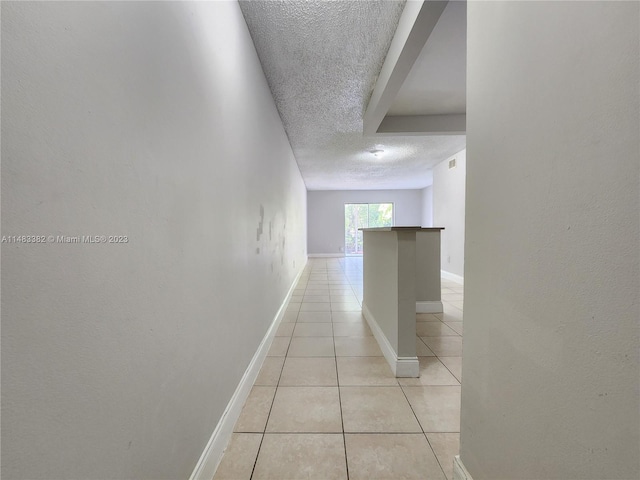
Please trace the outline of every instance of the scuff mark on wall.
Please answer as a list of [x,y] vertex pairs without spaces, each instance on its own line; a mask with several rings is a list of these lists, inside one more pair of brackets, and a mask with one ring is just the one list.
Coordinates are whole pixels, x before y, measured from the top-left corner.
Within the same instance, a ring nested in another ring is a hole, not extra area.
[[263,232],[264,214],[264,207],[261,203],[260,208],[260,220],[257,229],[257,236],[256,240],[259,241],[261,236]]
[[281,256],[280,254],[281,265],[284,265],[284,257],[286,242],[286,235],[283,231],[281,247]]

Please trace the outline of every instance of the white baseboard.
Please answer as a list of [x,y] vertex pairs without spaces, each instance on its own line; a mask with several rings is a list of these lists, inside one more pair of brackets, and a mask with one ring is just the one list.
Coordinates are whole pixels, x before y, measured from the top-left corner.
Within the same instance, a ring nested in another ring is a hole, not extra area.
[[189,480],[211,480],[215,474],[233,432],[233,428],[239,417],[245,402],[257,377],[285,311],[294,289],[304,270],[305,264],[300,269],[273,321],[252,359],[207,444],[191,475]]
[[417,356],[415,357],[397,357],[396,363],[395,376],[398,378],[417,378],[420,376],[419,369],[419,362]]
[[417,301],[416,304],[416,313],[443,313],[443,306],[442,301]]
[[345,256],[343,253],[329,253],[325,254],[307,254],[308,258],[341,258]]
[[471,476],[465,467],[461,460],[459,455],[455,455],[453,462],[453,480],[473,480]]
[[386,336],[382,331],[374,317],[365,304],[363,304],[362,308],[364,316],[368,324],[382,351],[385,358],[389,364],[393,373],[397,377],[408,378],[415,378],[419,377],[419,363],[417,357],[398,357],[395,351],[389,342]]
[[441,271],[441,277],[459,284],[464,286],[464,277],[442,270]]

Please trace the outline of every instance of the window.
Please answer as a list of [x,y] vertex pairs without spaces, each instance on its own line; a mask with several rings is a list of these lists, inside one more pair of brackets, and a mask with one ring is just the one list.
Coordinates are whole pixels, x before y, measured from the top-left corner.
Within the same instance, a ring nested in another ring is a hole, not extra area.
[[393,226],[393,203],[380,203],[372,204],[360,203],[358,204],[345,204],[345,255],[362,255],[363,251],[363,232],[358,230],[362,228],[387,227]]

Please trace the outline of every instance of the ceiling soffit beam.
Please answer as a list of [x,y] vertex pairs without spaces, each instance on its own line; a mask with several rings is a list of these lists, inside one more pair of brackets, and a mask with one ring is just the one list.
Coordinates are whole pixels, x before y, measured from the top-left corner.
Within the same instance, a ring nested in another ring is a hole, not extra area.
[[463,135],[466,133],[466,114],[443,114],[439,115],[386,116],[385,116],[380,125],[377,131],[378,135]]
[[365,112],[363,122],[363,132],[366,136],[375,134],[398,93],[402,85],[433,30],[446,6],[449,1],[421,0],[408,0],[400,18],[399,23]]

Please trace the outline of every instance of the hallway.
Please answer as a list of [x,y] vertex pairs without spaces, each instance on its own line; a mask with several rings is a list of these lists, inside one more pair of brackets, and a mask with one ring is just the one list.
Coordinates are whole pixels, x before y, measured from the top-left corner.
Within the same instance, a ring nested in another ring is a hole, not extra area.
[[235,427],[233,436],[214,478],[218,480],[227,479],[452,479],[453,458],[458,452],[459,440],[463,286],[442,279],[443,314],[417,314],[418,353],[422,375],[416,379],[395,379],[361,313],[362,291],[362,257],[310,259],[296,286],[268,355]]

